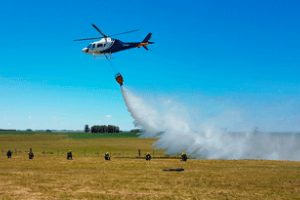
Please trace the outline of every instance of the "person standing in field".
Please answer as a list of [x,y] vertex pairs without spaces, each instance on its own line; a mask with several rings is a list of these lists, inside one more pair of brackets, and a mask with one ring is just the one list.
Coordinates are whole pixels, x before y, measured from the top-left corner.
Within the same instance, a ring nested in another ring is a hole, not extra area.
[[108,152],[106,152],[105,157],[104,156],[105,160],[110,160],[110,157]]
[[69,152],[67,154],[67,159],[71,159],[72,161],[72,153],[70,149]]
[[181,156],[181,161],[187,161],[187,155],[183,152]]
[[11,155],[12,153],[9,149],[7,152],[7,157],[10,158],[11,158]]
[[147,160],[145,161],[150,161],[151,160],[151,156],[149,152],[148,152],[145,158]]
[[28,153],[29,157],[29,159],[33,159],[34,155],[32,151],[32,148],[30,148],[30,152]]

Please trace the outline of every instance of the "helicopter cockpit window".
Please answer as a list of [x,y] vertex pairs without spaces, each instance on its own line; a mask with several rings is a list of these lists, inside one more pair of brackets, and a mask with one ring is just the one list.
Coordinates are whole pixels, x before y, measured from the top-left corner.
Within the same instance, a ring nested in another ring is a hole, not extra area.
[[95,44],[94,45],[93,43],[92,48],[95,48]]
[[91,43],[87,48],[89,48],[93,45]]
[[98,44],[97,47],[102,47],[104,45],[102,44]]

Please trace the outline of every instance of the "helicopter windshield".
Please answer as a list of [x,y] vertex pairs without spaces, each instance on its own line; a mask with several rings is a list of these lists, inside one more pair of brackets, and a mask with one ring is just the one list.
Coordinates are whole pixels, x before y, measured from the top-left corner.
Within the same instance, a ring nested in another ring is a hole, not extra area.
[[92,44],[91,44],[87,47],[88,49],[92,47]]

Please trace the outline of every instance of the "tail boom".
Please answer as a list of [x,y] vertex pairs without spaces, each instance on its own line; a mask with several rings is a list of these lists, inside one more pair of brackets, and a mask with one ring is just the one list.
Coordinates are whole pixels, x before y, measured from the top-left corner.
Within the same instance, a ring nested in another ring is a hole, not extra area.
[[143,43],[138,44],[137,46],[139,49],[142,45],[146,50],[148,50],[147,45],[155,43],[153,42],[149,42],[149,40],[151,40],[152,33],[149,33],[144,39],[142,42]]

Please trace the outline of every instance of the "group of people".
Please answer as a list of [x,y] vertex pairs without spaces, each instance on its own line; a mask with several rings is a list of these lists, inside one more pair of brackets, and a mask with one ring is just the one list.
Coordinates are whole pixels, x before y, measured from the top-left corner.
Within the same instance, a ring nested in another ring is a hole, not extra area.
[[[69,152],[67,154],[67,159],[69,159],[73,160],[72,157],[72,152],[70,149]],[[110,160],[110,157],[108,152],[106,152],[104,157],[106,161],[107,160]]]
[[[33,159],[34,155],[31,147],[30,150],[28,153],[29,159]],[[187,155],[183,152],[181,156],[181,161],[187,161]],[[152,157],[151,156],[149,152],[148,151],[145,157],[146,161],[150,161]],[[67,153],[67,157],[68,161],[69,159],[73,160],[72,156],[72,152],[70,149],[69,152]],[[104,157],[106,161],[107,160],[110,160],[110,157],[108,152],[106,152]],[[7,152],[7,157],[10,158],[11,158],[12,153],[9,149]]]
[[[32,148],[30,148],[30,151],[28,153],[29,159],[33,159],[34,155],[32,151]],[[11,158],[12,154],[11,150],[8,150],[7,153],[7,157],[10,158]]]
[[[72,152],[70,149],[67,154],[67,159],[73,160]],[[29,159],[33,159],[34,155],[31,147],[30,150],[28,153]],[[12,152],[13,151],[9,150],[7,152],[7,157],[10,158],[11,158],[12,154]],[[105,155],[105,160],[110,160],[110,157],[108,151]]]

